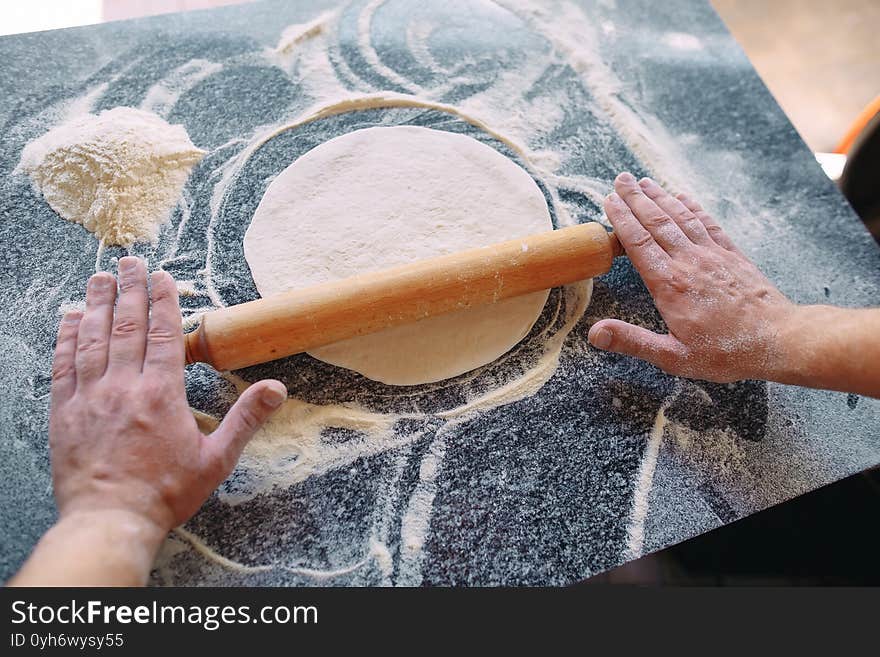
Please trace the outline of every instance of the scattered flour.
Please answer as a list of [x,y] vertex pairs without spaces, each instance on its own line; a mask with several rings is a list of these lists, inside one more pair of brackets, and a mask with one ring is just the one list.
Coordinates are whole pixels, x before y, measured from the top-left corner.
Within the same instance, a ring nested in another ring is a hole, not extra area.
[[321,34],[326,30],[331,21],[335,19],[338,15],[338,10],[331,10],[321,14],[316,18],[305,23],[293,24],[288,26],[283,30],[277,46],[276,50],[279,55],[288,55],[294,51],[297,47],[305,41]]
[[[229,504],[240,504],[274,488],[285,488],[322,474],[348,466],[363,458],[410,444],[423,436],[421,431],[397,434],[393,427],[402,419],[420,419],[421,415],[377,412],[354,403],[314,404],[291,396],[244,449],[237,471],[248,482],[234,491],[220,489],[219,498]],[[446,423],[446,428],[469,419],[480,412],[508,404],[535,394],[555,374],[565,341],[585,312],[592,294],[592,280],[566,286],[557,316],[543,336],[543,348],[522,374],[469,399],[461,405],[434,414]],[[360,439],[336,443],[322,439],[326,429],[341,429],[356,432]],[[195,411],[201,429],[209,433],[220,423],[214,417]],[[224,373],[223,377],[232,384],[239,395],[251,384],[233,373]],[[436,463],[431,463],[429,470],[436,471]]]
[[56,212],[65,219],[82,225],[107,244],[128,246],[135,242],[155,240],[161,225],[167,221],[193,166],[202,158],[205,152],[193,145],[183,126],[169,124],[155,114],[127,107],[117,107],[95,115],[89,114],[78,116],[54,128],[25,147],[17,170],[28,174],[36,188]]
[[190,89],[201,81],[222,70],[223,66],[219,63],[195,58],[174,70],[162,80],[150,88],[140,106],[142,110],[154,113],[163,117],[167,117],[182,94]]
[[[578,191],[600,206],[610,182],[586,172],[571,173],[567,162],[578,155],[576,139],[568,147],[548,138],[565,122],[568,99],[563,90],[552,93],[540,85],[550,67],[566,64],[591,93],[590,108],[609,122],[653,177],[678,189],[703,189],[700,178],[688,168],[680,145],[655,117],[622,102],[625,85],[606,64],[600,51],[600,33],[613,31],[613,23],[599,24],[572,3],[505,0],[485,5],[503,21],[519,22],[544,38],[544,47],[534,43],[528,57],[519,62],[497,51],[504,64],[481,91],[458,98],[452,92],[459,86],[481,87],[485,80],[479,55],[466,54],[452,62],[444,62],[432,39],[438,28],[430,14],[414,14],[406,28],[406,43],[415,62],[430,74],[413,79],[395,61],[379,58],[374,39],[374,26],[384,1],[363,2],[353,26],[356,32],[355,49],[369,76],[351,70],[338,46],[343,16],[336,10],[284,29],[276,48],[264,51],[265,60],[284,69],[301,87],[313,105],[275,125],[265,126],[246,141],[245,147],[218,167],[210,204],[211,222],[216,221],[241,172],[261,148],[277,136],[344,113],[381,108],[413,108],[445,113],[477,128],[514,151],[526,169],[546,189],[559,226],[574,224],[584,209],[560,198],[559,189]],[[387,487],[393,491],[416,441],[425,437],[424,431],[400,429],[421,413],[383,413],[353,402],[318,405],[292,397],[245,449],[233,485],[220,488],[219,499],[235,505],[276,488],[286,488],[327,472],[350,467],[360,459],[381,452],[392,452]],[[370,533],[364,537],[363,562],[379,565],[385,583],[418,584],[422,579],[422,555],[430,524],[438,475],[443,472],[448,429],[484,411],[534,394],[555,374],[564,343],[590,303],[590,283],[567,287],[554,319],[539,338],[539,351],[511,371],[503,357],[493,366],[499,370],[497,385],[476,391],[460,406],[433,414],[443,424],[420,463],[418,483],[400,509],[391,491],[376,508]],[[664,415],[677,393],[663,402],[644,454],[628,524],[629,556],[641,553],[657,457],[672,429]],[[222,281],[222,263],[213,263],[212,232],[209,228],[204,284],[207,307],[190,307],[185,323],[191,326],[203,312],[225,304],[213,276]],[[180,533],[177,537],[191,543],[199,552],[224,568],[250,569],[209,551],[197,537]],[[345,441],[324,440],[325,432],[342,429],[358,437]],[[224,376],[240,394],[250,383],[232,375]],[[209,431],[218,421],[199,413],[200,426]],[[399,530],[397,570],[387,546],[393,547]]]
[[663,37],[663,43],[674,49],[691,51],[703,49],[703,45],[699,38],[691,34],[676,32],[668,32]]
[[627,559],[636,559],[642,555],[645,536],[645,525],[648,513],[650,493],[653,486],[654,475],[659,455],[668,423],[665,413],[681,391],[681,383],[679,383],[671,395],[667,397],[661,405],[657,413],[647,441],[639,468],[627,528],[627,542],[625,554]]

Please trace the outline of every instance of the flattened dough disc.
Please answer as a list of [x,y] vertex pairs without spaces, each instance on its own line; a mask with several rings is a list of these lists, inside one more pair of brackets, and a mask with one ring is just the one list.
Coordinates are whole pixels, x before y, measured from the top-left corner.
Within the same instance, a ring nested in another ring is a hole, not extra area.
[[[311,150],[287,167],[269,186],[256,211],[244,238],[244,253],[260,295],[266,295],[550,230],[552,223],[543,194],[527,172],[491,147],[464,135],[418,127],[401,126],[362,129],[331,140]],[[468,309],[336,343],[310,352],[316,358],[391,385],[416,385],[456,376],[488,363],[508,351],[529,332],[545,304],[549,292],[543,291],[482,307]]]

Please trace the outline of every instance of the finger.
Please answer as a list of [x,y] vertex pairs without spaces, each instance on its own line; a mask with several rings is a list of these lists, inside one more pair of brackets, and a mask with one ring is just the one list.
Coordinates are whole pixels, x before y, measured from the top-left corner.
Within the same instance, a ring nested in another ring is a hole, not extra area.
[[57,335],[56,346],[52,365],[51,396],[51,404],[61,403],[73,396],[76,388],[76,372],[75,361],[79,326],[83,315],[80,311],[66,313],[60,323]]
[[686,348],[672,335],[661,335],[646,329],[618,320],[608,319],[599,321],[591,327],[588,336],[590,343],[596,348],[635,357],[653,364],[668,372],[679,371],[679,365],[686,355]]
[[184,343],[177,289],[173,279],[167,272],[158,271],[151,274],[151,311],[147,336],[146,354],[144,362],[144,371],[153,370],[181,377],[182,381],[184,366]]
[[716,244],[728,250],[739,253],[739,250],[733,242],[727,235],[722,228],[702,207],[699,203],[684,194],[679,194],[675,197],[686,206],[704,226],[708,234]]
[[694,243],[705,246],[712,245],[713,241],[702,222],[679,200],[671,195],[651,178],[644,178],[639,181],[640,187],[649,198],[676,223],[685,235]]
[[104,271],[91,276],[87,285],[86,300],[86,309],[79,326],[75,361],[76,367],[77,385],[88,384],[102,376],[106,369],[111,328],[113,319],[113,312],[116,295],[116,279]]
[[140,373],[143,367],[149,308],[146,283],[146,267],[141,259],[129,255],[120,259],[118,265],[118,295],[109,348],[108,369]]
[[683,250],[691,245],[690,241],[668,214],[661,209],[649,198],[645,195],[635,178],[631,174],[624,172],[617,177],[614,184],[617,193],[629,207],[633,214],[663,249],[672,255]]
[[670,257],[655,241],[652,236],[633,215],[631,210],[616,193],[611,193],[605,200],[604,208],[607,216],[614,229],[615,233],[633,264],[650,288],[653,281],[660,277],[669,265]]
[[223,479],[232,471],[246,445],[254,435],[287,398],[287,390],[281,382],[273,380],[263,380],[252,385],[243,393],[228,412],[218,428],[207,438],[209,467],[220,472]]

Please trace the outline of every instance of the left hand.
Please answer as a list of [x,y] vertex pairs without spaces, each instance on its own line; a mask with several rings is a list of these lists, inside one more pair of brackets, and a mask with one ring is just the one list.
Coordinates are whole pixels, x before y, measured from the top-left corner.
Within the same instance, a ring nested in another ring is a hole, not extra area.
[[163,534],[187,520],[233,469],[246,443],[286,398],[286,388],[278,381],[266,380],[253,384],[234,404],[217,430],[210,435],[200,433],[187,402],[184,384],[184,345],[177,290],[172,277],[162,270],[151,274],[151,296],[149,300],[145,265],[139,258],[125,257],[119,261],[119,283],[108,273],[96,273],[88,282],[85,313],[68,313],[61,322],[53,367],[49,437],[54,487],[61,519],[80,512],[121,511],[147,522]]

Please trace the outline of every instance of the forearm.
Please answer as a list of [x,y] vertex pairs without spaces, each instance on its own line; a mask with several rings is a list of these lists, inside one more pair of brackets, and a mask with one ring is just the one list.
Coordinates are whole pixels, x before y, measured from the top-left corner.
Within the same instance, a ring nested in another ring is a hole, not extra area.
[[779,333],[779,359],[777,365],[766,378],[779,382],[809,387],[849,392],[880,398],[880,309],[851,309],[826,306],[801,306]]
[[60,519],[42,538],[20,571],[8,584],[12,586],[140,586],[145,584],[157,552],[167,533],[151,522],[138,515],[124,511],[74,512]]

